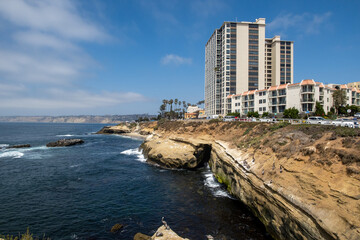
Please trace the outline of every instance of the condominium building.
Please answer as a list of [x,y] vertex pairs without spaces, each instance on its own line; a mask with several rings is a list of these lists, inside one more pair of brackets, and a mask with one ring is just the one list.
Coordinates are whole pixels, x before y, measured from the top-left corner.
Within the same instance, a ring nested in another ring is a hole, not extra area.
[[265,39],[265,18],[260,18],[253,22],[224,22],[220,28],[215,30],[205,46],[205,110],[207,115],[218,114],[226,114],[228,111],[226,102],[227,96],[257,89],[265,89],[275,85],[285,84],[293,82],[293,41],[280,41],[280,36],[276,36],[270,39]]
[[360,106],[360,90],[356,88],[350,88],[345,85],[341,85],[333,87],[333,85],[325,85],[322,83],[307,79],[295,84],[283,84],[271,87],[267,89],[246,91],[240,94],[229,95],[227,98],[227,109],[231,112],[237,112],[244,116],[249,112],[257,112],[260,114],[267,112],[274,114],[283,113],[285,109],[294,107],[300,111],[300,113],[311,113],[315,111],[316,102],[320,102],[325,112],[328,113],[333,105],[333,100],[332,95],[335,90],[338,89],[345,91],[348,105],[355,105]]

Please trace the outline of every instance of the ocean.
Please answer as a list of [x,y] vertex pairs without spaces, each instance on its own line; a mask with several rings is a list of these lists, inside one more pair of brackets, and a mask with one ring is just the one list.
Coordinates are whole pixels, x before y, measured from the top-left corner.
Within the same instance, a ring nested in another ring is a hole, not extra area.
[[[195,170],[165,170],[147,163],[138,148],[142,141],[122,136],[94,134],[105,125],[99,124],[16,123],[0,123],[0,235],[8,234],[17,235],[25,232],[28,227],[35,236],[41,237],[45,234],[52,239],[132,239],[138,231],[151,236],[160,225],[163,216],[171,228],[181,236],[196,240],[206,239],[205,235],[209,234],[218,239],[229,240],[256,239],[271,239],[264,227],[241,202],[230,196],[222,186],[213,177],[208,166]],[[82,138],[86,143],[77,146],[54,148],[47,148],[46,143],[65,138]],[[6,145],[31,144],[31,148],[15,149],[6,149]],[[111,227],[117,223],[124,224],[123,228],[117,233],[110,233]]]

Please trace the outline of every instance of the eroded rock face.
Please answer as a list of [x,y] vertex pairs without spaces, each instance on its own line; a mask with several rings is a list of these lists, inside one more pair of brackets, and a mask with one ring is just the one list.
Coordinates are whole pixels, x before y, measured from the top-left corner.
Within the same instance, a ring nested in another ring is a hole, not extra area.
[[81,144],[82,144],[85,142],[81,139],[63,139],[59,140],[55,142],[51,142],[46,145],[48,147],[64,147],[76,145]]
[[276,238],[283,239],[360,239],[360,224],[359,220],[360,212],[359,193],[360,187],[357,180],[352,180],[343,175],[329,173],[324,170],[298,162],[291,158],[287,159],[277,159],[275,154],[262,155],[231,148],[226,143],[219,141],[213,146],[209,163],[212,171],[219,181],[227,185],[228,191],[237,197],[249,207],[252,211],[264,224],[271,235]]
[[158,164],[163,167],[168,168],[183,168],[190,169],[195,168],[201,166],[208,160],[211,149],[210,145],[203,142],[189,142],[179,138],[161,138],[157,136],[150,136],[141,146],[143,153],[149,162]]

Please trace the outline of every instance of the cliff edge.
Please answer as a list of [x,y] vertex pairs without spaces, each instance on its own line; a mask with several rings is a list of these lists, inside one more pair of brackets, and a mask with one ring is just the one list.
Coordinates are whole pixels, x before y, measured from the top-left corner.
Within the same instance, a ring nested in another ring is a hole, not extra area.
[[166,121],[157,123],[142,124],[138,127],[146,129],[150,134],[142,145],[143,150],[149,161],[168,168],[194,168],[207,161],[217,180],[226,185],[229,192],[246,204],[263,223],[271,235],[276,239],[360,239],[360,130],[338,127],[314,125],[289,125],[285,123],[271,124],[267,123],[209,122],[198,122]]

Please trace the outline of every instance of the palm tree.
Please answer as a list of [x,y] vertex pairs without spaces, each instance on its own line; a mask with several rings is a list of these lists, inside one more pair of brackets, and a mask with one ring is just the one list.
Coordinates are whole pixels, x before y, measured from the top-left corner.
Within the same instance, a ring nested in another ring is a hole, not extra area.
[[162,101],[165,106],[165,112],[168,104],[168,100],[164,99],[162,100],[164,101]]
[[174,99],[170,99],[168,103],[170,104],[170,112],[172,112],[172,105],[174,101],[172,100]]
[[175,107],[175,114],[177,112],[177,108],[178,100],[177,97],[174,101]]

